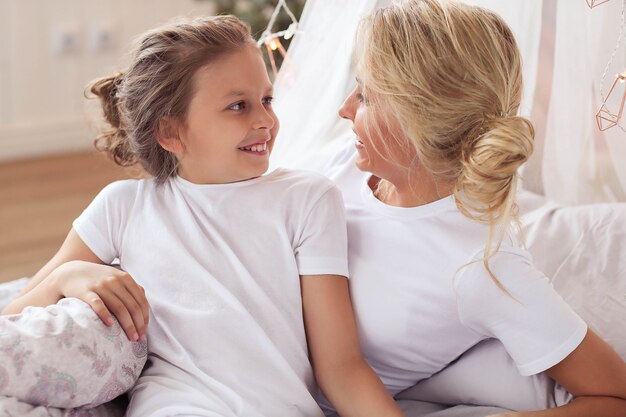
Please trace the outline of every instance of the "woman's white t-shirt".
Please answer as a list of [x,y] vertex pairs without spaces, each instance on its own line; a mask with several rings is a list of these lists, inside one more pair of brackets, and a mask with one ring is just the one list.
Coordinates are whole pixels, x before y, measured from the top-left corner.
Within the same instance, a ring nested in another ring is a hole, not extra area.
[[452,196],[419,207],[403,208],[386,205],[375,197],[368,184],[371,174],[359,171],[355,166],[356,153],[353,144],[329,164],[326,173],[341,189],[345,203],[348,228],[350,285],[362,349],[366,358],[393,395],[439,371],[481,340],[488,338],[499,338],[523,375],[537,374],[557,364],[578,346],[586,334],[587,325],[557,294],[546,277],[534,267],[530,254],[510,237],[505,238],[499,251],[489,262],[492,271],[510,295],[498,287],[488,273],[481,260],[488,237],[488,227],[465,217],[457,208]]
[[180,415],[211,416],[318,417],[323,415],[316,402],[317,390],[309,361],[302,315],[300,275],[333,274],[347,276],[346,228],[341,194],[329,180],[317,174],[278,170],[265,176],[242,182],[217,185],[197,185],[176,177],[159,186],[152,180],[130,180],[116,182],[106,187],[74,223],[74,228],[81,238],[102,261],[109,263],[118,257],[122,267],[144,288],[151,307],[148,335],[149,363],[132,392],[128,416],[159,416]]

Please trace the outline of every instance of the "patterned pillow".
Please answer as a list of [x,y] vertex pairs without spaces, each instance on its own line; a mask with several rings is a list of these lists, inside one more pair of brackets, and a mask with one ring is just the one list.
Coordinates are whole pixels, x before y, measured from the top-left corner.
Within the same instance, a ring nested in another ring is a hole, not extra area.
[[20,314],[0,317],[0,395],[14,398],[31,404],[63,408],[91,408],[109,401],[130,389],[136,381],[147,359],[147,342],[130,342],[118,323],[108,328],[98,317],[89,305],[78,299],[66,298],[47,308],[28,307]]

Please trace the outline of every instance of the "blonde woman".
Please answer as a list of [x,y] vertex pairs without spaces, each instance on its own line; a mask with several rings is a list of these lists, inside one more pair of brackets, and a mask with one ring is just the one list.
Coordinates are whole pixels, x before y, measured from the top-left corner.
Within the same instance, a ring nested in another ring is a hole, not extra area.
[[519,167],[532,154],[534,133],[531,122],[517,115],[522,92],[521,59],[514,37],[502,18],[487,10],[458,3],[433,0],[405,0],[376,11],[361,22],[356,39],[355,54],[357,85],[338,113],[352,122],[357,140],[331,163],[327,173],[343,191],[348,224],[351,290],[363,353],[393,395],[436,373],[484,338],[499,338],[523,376],[545,372],[573,395],[573,402],[545,411],[510,413],[522,416],[626,416],[626,364],[556,293],[511,231],[516,221],[515,194]]

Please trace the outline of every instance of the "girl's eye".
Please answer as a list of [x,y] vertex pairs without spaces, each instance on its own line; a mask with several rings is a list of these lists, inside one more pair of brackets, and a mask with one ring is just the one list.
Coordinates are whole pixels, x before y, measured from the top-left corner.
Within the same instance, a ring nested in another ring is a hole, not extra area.
[[362,103],[367,103],[367,101],[365,97],[362,93],[357,93],[356,96],[357,100]]
[[263,99],[263,104],[267,105],[271,105],[273,102],[274,98],[272,96],[268,96]]
[[245,104],[242,100],[242,102],[238,102],[231,105],[229,107],[230,110],[234,110],[237,111],[245,109]]

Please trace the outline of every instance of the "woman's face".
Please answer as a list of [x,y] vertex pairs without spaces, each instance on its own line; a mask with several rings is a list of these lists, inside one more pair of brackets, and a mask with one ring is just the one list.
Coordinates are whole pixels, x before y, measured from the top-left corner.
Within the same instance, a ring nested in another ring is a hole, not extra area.
[[410,146],[401,146],[401,142],[406,141],[406,137],[402,132],[396,119],[390,115],[384,117],[382,113],[384,109],[379,105],[373,106],[363,92],[361,83],[357,78],[357,85],[344,102],[339,111],[340,117],[353,121],[353,130],[356,135],[356,147],[358,154],[356,165],[362,171],[370,172],[380,178],[389,180],[394,177],[400,172],[404,172],[415,161],[415,153]]

